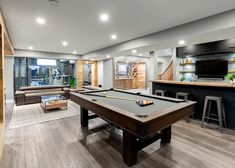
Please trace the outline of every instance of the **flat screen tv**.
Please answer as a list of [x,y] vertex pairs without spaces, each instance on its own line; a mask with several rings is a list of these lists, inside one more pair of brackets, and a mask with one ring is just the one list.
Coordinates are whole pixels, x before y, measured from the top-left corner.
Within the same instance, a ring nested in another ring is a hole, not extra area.
[[224,77],[228,72],[228,61],[223,59],[213,59],[215,60],[198,61],[196,61],[196,75],[200,78],[224,78]]

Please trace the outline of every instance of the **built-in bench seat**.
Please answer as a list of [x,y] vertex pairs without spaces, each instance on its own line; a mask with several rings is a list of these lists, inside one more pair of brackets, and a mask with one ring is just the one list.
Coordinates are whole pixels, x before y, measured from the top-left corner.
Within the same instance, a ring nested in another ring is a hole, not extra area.
[[63,95],[68,98],[69,96],[69,88],[65,88],[64,86],[51,85],[49,86],[37,86],[21,87],[20,90],[16,91],[15,96],[15,101],[17,106],[20,105],[31,104],[36,103],[40,103],[41,101],[41,96],[54,95]]

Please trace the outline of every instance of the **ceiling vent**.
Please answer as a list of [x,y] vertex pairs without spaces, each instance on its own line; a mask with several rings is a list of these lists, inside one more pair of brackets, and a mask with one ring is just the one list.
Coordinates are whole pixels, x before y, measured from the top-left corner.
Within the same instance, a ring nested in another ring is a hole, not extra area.
[[154,51],[150,51],[149,54],[150,56],[154,55]]
[[58,6],[60,4],[60,0],[47,0],[49,1],[51,5]]

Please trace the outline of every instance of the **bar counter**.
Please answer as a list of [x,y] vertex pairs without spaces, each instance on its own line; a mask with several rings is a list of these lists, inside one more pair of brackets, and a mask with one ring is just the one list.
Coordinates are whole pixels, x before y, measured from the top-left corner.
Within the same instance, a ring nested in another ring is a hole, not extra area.
[[149,81],[155,83],[169,84],[182,85],[186,85],[201,86],[216,87],[234,88],[235,88],[235,84],[228,83],[222,82],[191,82],[179,81],[175,81],[161,80],[158,80],[154,81]]
[[[226,83],[220,82],[190,82],[172,81],[161,80],[157,80],[153,81],[149,81],[152,82],[152,94],[154,94],[155,90],[159,89],[160,90],[166,90],[169,97],[176,97],[176,92],[183,92],[190,93],[190,99],[198,102],[195,108],[195,112],[193,117],[196,119],[201,120],[204,104],[205,96],[216,96],[223,97],[224,101],[225,111],[226,115],[227,127],[231,129],[235,129],[235,84]],[[212,110],[216,110],[216,108],[212,108]]]

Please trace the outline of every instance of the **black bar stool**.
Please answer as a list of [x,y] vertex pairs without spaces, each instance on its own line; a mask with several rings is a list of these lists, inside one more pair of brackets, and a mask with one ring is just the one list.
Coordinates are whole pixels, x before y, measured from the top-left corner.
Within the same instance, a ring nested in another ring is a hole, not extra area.
[[181,99],[184,98],[182,99],[187,101],[189,98],[190,93],[178,92],[176,93],[176,97],[177,99]]
[[[186,101],[190,100],[189,99],[189,97],[190,93],[181,92],[177,92],[176,95],[177,100],[178,99],[182,99]],[[189,120],[190,122],[189,117],[186,117],[185,119],[188,124]]]
[[162,96],[166,96],[167,95],[167,91],[165,90],[155,90],[155,95]]
[[[219,127],[222,134],[223,128],[223,121],[224,123],[224,127],[226,127],[226,123],[225,110],[224,106],[223,99],[222,97],[210,96],[206,96],[205,98],[203,114],[202,118],[202,122],[201,127],[203,127],[205,120],[206,118],[208,124],[209,120],[219,121]],[[218,115],[216,114],[211,114],[211,108],[212,102],[215,102],[217,106],[217,109]],[[210,116],[215,116],[219,118],[217,119],[213,118]]]

